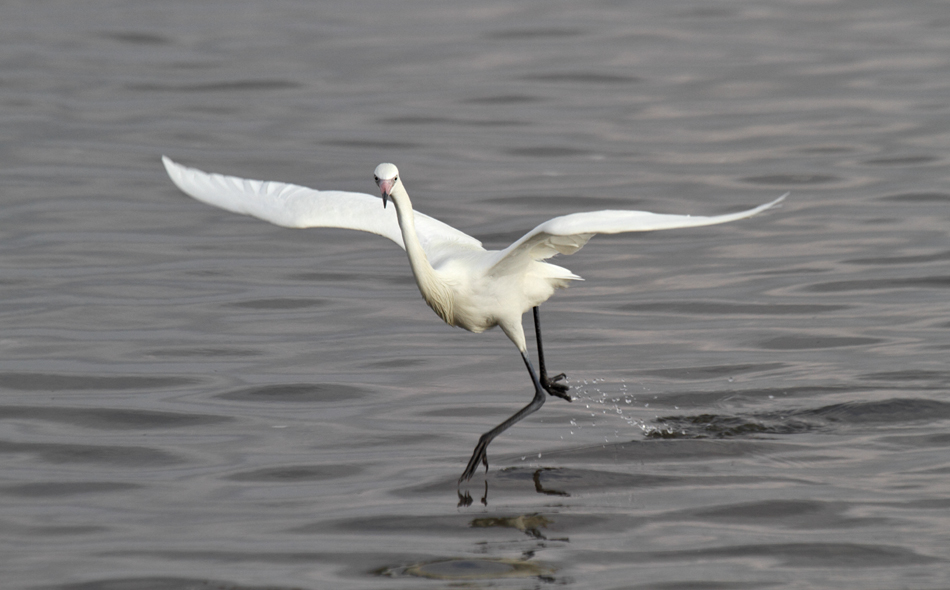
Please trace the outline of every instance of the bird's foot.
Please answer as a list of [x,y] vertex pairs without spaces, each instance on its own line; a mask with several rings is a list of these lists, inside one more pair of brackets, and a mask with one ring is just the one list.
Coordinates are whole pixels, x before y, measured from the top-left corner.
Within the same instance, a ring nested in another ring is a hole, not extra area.
[[559,382],[567,377],[562,373],[550,378],[548,378],[546,374],[542,374],[540,378],[540,383],[549,395],[555,396],[571,402],[572,398],[567,393],[570,389],[568,385]]
[[470,480],[474,474],[480,463],[485,465],[486,474],[488,470],[487,451],[488,441],[485,440],[483,435],[480,439],[465,470],[459,480],[459,484],[466,480]]

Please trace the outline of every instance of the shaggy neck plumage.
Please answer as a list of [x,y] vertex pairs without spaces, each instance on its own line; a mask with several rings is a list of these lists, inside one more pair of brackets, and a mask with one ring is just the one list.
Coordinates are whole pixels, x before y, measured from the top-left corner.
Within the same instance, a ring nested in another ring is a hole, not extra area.
[[431,265],[425,252],[420,243],[416,232],[412,204],[400,180],[394,187],[390,195],[397,212],[397,217],[405,247],[416,283],[423,297],[429,306],[447,323],[453,324],[454,317],[451,298],[443,282]]

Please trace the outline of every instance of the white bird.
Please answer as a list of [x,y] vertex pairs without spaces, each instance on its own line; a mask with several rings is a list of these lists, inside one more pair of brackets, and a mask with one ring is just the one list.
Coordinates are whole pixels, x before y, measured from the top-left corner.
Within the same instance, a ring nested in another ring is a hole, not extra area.
[[[499,326],[519,350],[535,389],[533,401],[503,422],[481,436],[459,482],[470,479],[481,462],[488,470],[487,446],[498,435],[542,406],[548,394],[571,401],[563,373],[550,378],[547,373],[542,348],[538,306],[579,276],[562,267],[543,261],[557,254],[574,254],[594,235],[703,226],[729,222],[753,216],[780,203],[788,193],[773,201],[746,211],[712,217],[662,214],[628,210],[607,210],[578,213],[557,217],[542,223],[503,250],[486,250],[478,240],[421,212],[415,212],[395,165],[383,162],[375,169],[375,180],[381,192],[382,202],[368,194],[328,190],[320,191],[291,184],[253,180],[204,172],[177,164],[167,157],[162,158],[169,177],[182,191],[196,199],[232,212],[253,216],[280,226],[292,228],[326,227],[354,229],[385,236],[406,250],[414,278],[424,300],[445,323],[477,333]],[[522,323],[522,314],[533,309],[540,372],[536,372],[529,358]],[[385,208],[391,198],[395,210]]]

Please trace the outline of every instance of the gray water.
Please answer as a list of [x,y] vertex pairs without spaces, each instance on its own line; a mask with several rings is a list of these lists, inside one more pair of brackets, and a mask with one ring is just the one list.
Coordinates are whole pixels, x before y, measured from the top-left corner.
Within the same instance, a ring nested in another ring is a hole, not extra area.
[[[248,0],[183,2],[29,0],[3,3],[0,19],[0,562],[3,588],[61,590],[509,588],[658,589],[793,588],[947,588],[950,584],[950,240],[950,5],[926,1],[485,2]],[[420,300],[402,250],[380,237],[339,230],[288,230],[207,207],[177,192],[160,167],[161,154],[209,171],[373,193],[372,170],[381,160],[397,163],[417,208],[500,248],[548,217],[579,210],[622,208],[707,215],[748,208],[793,191],[782,208],[742,222],[706,228],[597,238],[562,264],[586,278],[542,307],[548,366],[568,374],[574,403],[555,399],[490,445],[490,470],[456,486],[478,436],[531,399],[531,386],[518,354],[499,330],[476,336],[444,325]]]

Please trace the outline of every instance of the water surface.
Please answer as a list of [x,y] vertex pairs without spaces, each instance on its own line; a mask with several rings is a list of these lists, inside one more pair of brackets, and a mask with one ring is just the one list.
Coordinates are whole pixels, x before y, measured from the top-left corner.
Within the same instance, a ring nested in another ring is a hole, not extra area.
[[[950,17],[938,1],[634,2],[216,1],[200,2],[12,2],[3,8],[0,154],[0,559],[6,588],[57,590],[491,587],[496,588],[946,588],[949,582],[950,270]],[[209,208],[178,193],[160,166],[162,153],[204,170],[373,193],[372,170],[381,160],[397,162],[417,207],[500,248],[550,216],[581,210],[627,208],[714,215],[750,207],[792,190],[782,209],[725,226],[599,238],[562,263],[587,279],[549,301],[542,309],[549,366],[568,373],[575,403],[555,400],[492,443],[489,472],[455,485],[478,436],[531,399],[530,384],[515,350],[499,330],[476,336],[442,325],[417,295],[403,252],[382,238],[337,230],[288,230]]]

